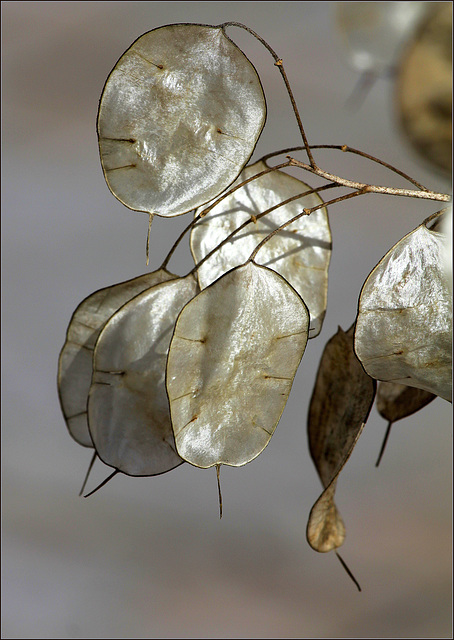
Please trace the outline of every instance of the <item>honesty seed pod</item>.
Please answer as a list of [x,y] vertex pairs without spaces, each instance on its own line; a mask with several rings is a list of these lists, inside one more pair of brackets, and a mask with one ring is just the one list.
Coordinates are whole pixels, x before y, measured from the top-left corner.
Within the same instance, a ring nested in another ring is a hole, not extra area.
[[98,338],[93,356],[93,378],[88,401],[88,421],[90,433],[99,458],[106,464],[129,475],[138,476],[156,475],[170,470],[183,462],[175,450],[165,386],[165,371],[168,348],[176,318],[182,307],[198,292],[198,284],[193,275],[182,278],[176,278],[147,290],[123,306],[107,323]]
[[[267,173],[243,186],[224,199],[196,223],[191,233],[191,248],[196,264],[232,232],[246,222],[254,220],[217,251],[198,268],[198,276],[201,289],[205,288],[228,270],[245,262],[259,242],[275,229],[298,214],[305,208],[310,208],[324,203],[316,192],[294,200],[262,217],[258,214],[288,199],[311,189],[308,185],[280,170]],[[302,297],[310,313],[309,338],[319,334],[326,310],[328,281],[328,270],[331,253],[331,235],[326,208],[321,208],[307,216],[303,216],[285,228],[264,244],[255,258],[256,263],[269,267],[284,277]],[[263,160],[243,169],[235,185],[269,168]]]
[[167,367],[167,385],[173,430],[178,453],[183,459],[198,467],[204,468],[224,464],[240,467],[258,456],[270,440],[282,413],[307,342],[309,315],[303,300],[283,278],[268,268],[250,262],[228,272],[196,296],[182,311],[177,320],[169,351]]
[[162,216],[176,216],[187,212],[207,202],[219,194],[234,181],[252,154],[266,119],[266,104],[261,84],[256,70],[239,48],[227,37],[221,27],[193,24],[172,24],[152,30],[138,38],[122,56],[108,77],[100,101],[97,126],[101,161],[107,184],[114,195],[128,208]]
[[130,280],[96,291],[81,302],[73,314],[67,330],[66,340],[59,357],[57,385],[61,407],[70,434],[80,444],[87,447],[93,447],[87,421],[87,400],[92,378],[93,366],[93,352],[97,338],[108,319],[126,302],[143,291],[157,284],[176,277],[163,268]]
[[[384,257],[367,278],[360,295],[355,335],[355,351],[368,374],[377,380],[392,381],[423,389],[450,401],[452,396],[452,294],[444,264],[444,246],[447,240],[444,234],[433,228],[434,219],[430,218],[398,242]],[[436,214],[435,225],[441,221],[441,214]]]

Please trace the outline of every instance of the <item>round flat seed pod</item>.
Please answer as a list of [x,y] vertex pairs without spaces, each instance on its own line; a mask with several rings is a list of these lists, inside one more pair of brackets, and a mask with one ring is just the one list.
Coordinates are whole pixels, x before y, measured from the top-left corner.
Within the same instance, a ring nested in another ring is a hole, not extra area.
[[93,446],[87,423],[87,401],[93,372],[93,351],[100,332],[107,321],[122,305],[141,292],[162,282],[177,277],[163,269],[145,274],[131,280],[96,291],[81,302],[73,314],[67,330],[66,340],[59,357],[57,384],[62,411],[70,434],[79,444],[89,447]]
[[93,360],[93,378],[88,401],[88,422],[91,436],[98,455],[104,463],[132,476],[147,476],[160,474],[170,470],[182,463],[175,449],[165,385],[165,371],[168,348],[176,318],[182,308],[198,291],[198,284],[193,275],[182,278],[177,278],[147,290],[127,303],[109,320],[100,334],[95,348]]
[[[297,179],[281,171],[272,171],[248,183],[223,200],[195,225],[191,233],[191,248],[196,264],[233,231],[253,217],[254,221],[249,224],[201,265],[197,272],[201,289],[203,289],[229,270],[245,262],[259,242],[271,232],[306,208],[317,206],[323,202],[318,194],[311,194],[293,201],[256,220],[259,214],[287,199],[310,190],[309,186]],[[319,334],[326,311],[328,280],[328,270],[331,254],[331,237],[327,209],[323,208],[297,220],[268,241],[260,250],[255,259],[257,263],[269,267],[284,277],[302,297],[310,313],[310,338]],[[265,162],[259,161],[243,170],[235,184],[243,182],[268,168]]]
[[98,116],[98,132],[100,155],[106,181],[113,194],[129,208],[162,216],[176,216],[192,210],[215,197],[234,181],[251,156],[266,119],[266,104],[261,84],[255,69],[239,48],[217,27],[193,24],[172,24],[145,33],[123,54],[108,78],[101,97]]
[[300,297],[286,281],[272,270],[251,262],[230,271],[204,290],[185,307],[178,318],[169,350],[167,369],[167,385],[173,429],[178,453],[185,460],[198,467],[205,468],[222,464],[241,466],[258,456],[268,443],[282,414],[297,369],[306,346],[309,318],[306,306]]
[[452,390],[452,294],[443,264],[444,245],[447,240],[443,234],[428,227],[427,223],[423,223],[397,243],[384,257],[367,278],[360,295],[355,337],[355,351],[368,374],[377,380],[392,381],[426,390],[447,400],[451,400]]

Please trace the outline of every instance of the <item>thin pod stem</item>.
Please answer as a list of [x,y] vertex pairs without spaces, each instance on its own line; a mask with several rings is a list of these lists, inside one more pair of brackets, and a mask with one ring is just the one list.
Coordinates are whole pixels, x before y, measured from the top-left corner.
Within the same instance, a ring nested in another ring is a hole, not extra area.
[[[214,201],[200,213],[200,217],[204,217],[216,206],[224,199],[232,194],[237,190],[241,188],[247,184],[263,176],[264,175],[277,170],[288,167],[292,164],[287,160],[286,162],[268,168],[260,172],[238,184],[223,194]],[[260,160],[264,160],[263,158]]]
[[146,263],[147,267],[149,263],[149,248],[150,238],[151,226],[153,221],[154,215],[153,213],[150,213],[149,216],[148,230],[147,234],[146,249]]
[[[225,244],[231,240],[234,236],[248,225],[253,223],[277,209],[293,201],[314,193],[317,193],[338,186],[332,183],[317,188],[306,190],[306,191],[291,197],[264,211],[253,218],[247,220],[233,231],[221,242],[201,259],[189,273],[195,273],[206,260],[207,260]],[[305,214],[303,213],[293,218],[273,232],[270,236],[288,224]],[[319,205],[313,210],[326,206],[324,202]],[[260,243],[259,247],[263,244],[265,240],[269,239],[269,235]]]
[[79,497],[82,495],[86,485],[88,478],[93,466],[97,456],[97,452],[95,451],[92,457],[87,471],[81,488],[79,493]]
[[223,507],[221,490],[220,481],[220,469],[221,465],[217,463],[216,467],[217,481],[218,490],[219,508],[220,519],[222,519],[223,511]]
[[171,248],[169,252],[161,265],[160,269],[165,269],[169,262],[177,247],[186,234],[200,219],[204,217],[218,204],[224,199],[243,186],[252,181],[255,180],[268,173],[290,166],[290,160],[269,168],[245,180],[221,195],[207,207],[200,212],[184,229]]
[[335,551],[335,555],[339,560],[344,569],[354,583],[360,593],[362,590],[359,583],[356,579],[346,563],[337,551]]
[[[430,191],[416,180],[407,174],[388,163],[367,153],[357,149],[355,149],[347,145],[330,145],[324,144],[322,145],[311,145],[311,149],[332,149],[355,154],[370,160],[385,167],[391,171],[402,177],[423,191]],[[306,150],[304,146],[296,146],[290,148],[279,150],[268,154],[262,157],[261,160],[265,161],[270,158],[274,157],[278,155],[292,153],[296,151]]]
[[84,498],[87,498],[92,495],[109,482],[113,477],[119,473],[119,469],[117,469],[111,474],[103,481],[93,490],[84,496]]
[[322,170],[317,167],[313,167],[300,161],[289,157],[292,166],[300,167],[314,174],[331,181],[339,185],[360,190],[364,192],[373,193],[379,193],[389,195],[409,197],[447,202],[451,202],[451,196],[447,194],[438,193],[430,191],[404,189],[388,187],[357,182],[345,179]]
[[165,269],[179,244],[186,234],[194,225],[200,218],[200,215],[198,215],[184,228],[177,239],[172,246],[170,250],[162,263],[160,268]]
[[245,25],[238,22],[230,21],[224,23],[220,26],[225,32],[225,28],[229,26],[235,26],[243,29],[255,37],[271,54],[275,61],[275,65],[279,70],[283,79],[294,113],[304,143],[304,147],[310,163],[313,168],[317,168],[304,129],[293,93],[284,68],[282,58],[280,58],[272,48],[261,36]]
[[380,450],[379,455],[375,464],[375,467],[378,467],[386,447],[387,443],[391,430],[392,424],[391,420],[388,424],[384,439]]
[[[367,193],[363,188],[359,190],[339,197],[326,202],[324,202],[311,208],[306,208],[299,214],[284,223],[275,229],[269,234],[259,243],[251,254],[247,262],[254,260],[257,254],[265,243],[282,230],[303,216],[308,215],[319,209],[329,206],[329,205]],[[313,191],[319,191],[322,189],[320,188]],[[337,186],[332,184],[326,186]]]

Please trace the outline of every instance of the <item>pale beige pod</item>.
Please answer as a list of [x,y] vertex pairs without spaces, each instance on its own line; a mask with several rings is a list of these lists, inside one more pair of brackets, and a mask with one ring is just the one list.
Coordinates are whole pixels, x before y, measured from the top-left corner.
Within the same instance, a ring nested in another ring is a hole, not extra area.
[[[452,397],[452,292],[444,266],[444,249],[447,239],[444,234],[431,228],[434,222],[431,218],[430,224],[426,221],[399,241],[384,257],[367,278],[360,295],[355,337],[355,350],[368,375],[379,380],[392,381],[423,389],[450,401]],[[436,222],[441,220],[440,214]]]
[[254,67],[238,47],[228,38],[220,27],[195,24],[172,24],[149,31],[136,40],[119,60],[107,79],[100,101],[97,124],[100,155],[106,181],[113,194],[130,209],[166,216],[176,216],[192,210],[215,197],[234,181],[252,154],[266,119],[266,105],[261,83]]
[[163,268],[130,280],[96,291],[81,302],[73,314],[68,327],[65,342],[59,357],[57,384],[61,408],[70,434],[79,444],[88,447],[93,447],[87,420],[87,401],[92,378],[93,366],[93,352],[97,338],[108,319],[126,302],[143,291],[155,285],[176,277]]
[[175,449],[165,385],[165,374],[167,353],[176,318],[183,307],[198,291],[198,283],[191,274],[183,278],[176,278],[147,290],[127,303],[107,322],[96,343],[93,360],[93,377],[88,400],[88,421],[90,433],[98,456],[104,463],[132,476],[143,476],[156,475],[170,470],[182,463]]
[[216,465],[242,466],[258,456],[270,440],[283,411],[299,364],[307,342],[309,315],[303,300],[283,278],[268,268],[250,262],[228,272],[196,296],[182,311],[177,320],[169,350],[166,379],[173,428],[177,450],[181,457],[197,467],[206,468]]
[[[266,242],[255,258],[256,263],[269,267],[284,277],[302,297],[310,313],[309,339],[319,334],[326,311],[328,282],[328,271],[332,247],[327,208],[322,208],[307,216],[303,216]],[[190,246],[196,264],[237,228],[247,221],[281,202],[311,189],[308,185],[280,170],[265,174],[243,186],[224,199],[196,224],[191,233]],[[301,212],[305,208],[310,208],[324,203],[319,195],[312,193],[291,202],[252,222],[246,226],[202,264],[197,272],[201,289],[205,288],[228,270],[245,262],[258,244],[272,231]],[[235,185],[269,168],[263,160],[243,169]]]

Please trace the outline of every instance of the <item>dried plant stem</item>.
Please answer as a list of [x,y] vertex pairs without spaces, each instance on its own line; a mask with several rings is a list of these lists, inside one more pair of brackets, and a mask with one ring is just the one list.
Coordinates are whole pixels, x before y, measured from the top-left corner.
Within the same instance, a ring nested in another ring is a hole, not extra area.
[[80,497],[82,495],[86,485],[88,478],[93,466],[97,456],[97,452],[95,451],[92,457],[87,471],[81,488],[79,494]]
[[[299,214],[284,223],[275,229],[269,234],[259,243],[251,254],[247,262],[254,260],[257,254],[264,244],[269,241],[272,237],[291,224],[300,218],[305,215],[309,215],[315,211],[341,201],[345,200],[367,193],[366,189],[360,189],[360,190],[344,195],[326,202],[321,203],[311,208],[306,208]],[[329,187],[338,186],[330,183]],[[317,191],[321,191],[320,187]]]
[[[277,209],[293,201],[314,193],[318,193],[327,189],[337,187],[338,185],[331,183],[317,188],[306,190],[306,191],[291,197],[264,211],[253,218],[255,219],[250,218],[243,223],[233,231],[225,238],[213,249],[201,259],[189,273],[195,273],[206,260],[207,260],[225,244],[231,240],[234,236],[248,225],[253,223]],[[303,212],[283,225],[286,226],[303,215],[308,215]],[[325,207],[326,204],[322,202],[321,204],[313,208],[313,210]],[[282,228],[279,226],[270,236]],[[304,211],[308,211],[312,212],[312,210],[305,209]],[[268,235],[265,240],[270,238]],[[341,198],[344,199],[345,195]],[[260,245],[264,242],[263,240]]]
[[235,26],[243,29],[255,37],[270,53],[275,61],[275,66],[277,66],[283,79],[298,125],[304,144],[304,148],[307,154],[310,163],[313,168],[317,168],[307,139],[294,96],[283,65],[283,61],[266,41],[254,31],[245,25],[238,22],[230,21],[224,23],[220,26],[224,31],[227,26]]
[[376,462],[375,465],[377,467],[379,466],[380,462],[386,447],[387,443],[391,430],[392,425],[392,421],[389,421],[385,435],[379,454]]
[[373,193],[379,193],[388,195],[409,197],[446,202],[451,201],[451,196],[447,194],[437,193],[432,191],[414,190],[388,187],[357,182],[345,179],[307,164],[288,156],[290,161],[291,166],[296,166],[311,172],[318,176],[334,182],[338,185],[361,190],[362,192]]
[[90,492],[84,496],[86,498],[92,495],[109,482],[113,477],[119,473],[119,469],[115,469],[111,474],[94,489]]
[[151,226],[153,221],[154,215],[153,213],[150,213],[149,216],[148,230],[147,234],[146,249],[146,263],[147,267],[149,263],[149,246],[150,238]]
[[356,586],[359,592],[360,591],[361,593],[361,588],[358,581],[356,579],[351,571],[343,559],[337,551],[336,550],[335,554],[338,559],[345,570]]
[[[402,177],[423,191],[428,191],[428,189],[407,174],[388,163],[382,160],[360,150],[352,148],[347,145],[330,145],[324,144],[322,145],[311,145],[311,149],[332,149],[355,154],[370,160],[385,167],[391,171]],[[306,149],[302,146],[295,146],[295,147],[284,149],[267,154],[261,159],[264,161],[277,155],[291,153],[295,151],[300,151]]]
[[161,265],[160,269],[165,269],[173,254],[179,244],[188,231],[202,218],[206,216],[215,206],[238,189],[268,173],[290,166],[290,161],[285,162],[280,164],[266,169],[255,175],[245,180],[229,190],[230,191],[225,192],[207,207],[200,212],[185,228],[175,242]]

